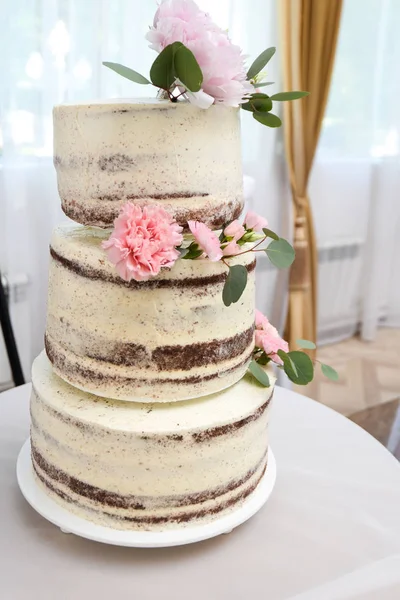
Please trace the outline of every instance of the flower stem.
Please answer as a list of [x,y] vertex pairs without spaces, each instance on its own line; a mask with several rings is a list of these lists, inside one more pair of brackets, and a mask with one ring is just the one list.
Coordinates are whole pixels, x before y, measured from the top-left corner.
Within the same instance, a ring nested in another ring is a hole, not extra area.
[[266,236],[262,239],[250,249],[244,251],[240,253],[231,256],[233,257],[240,256],[250,252],[255,252],[264,251],[263,249],[261,250],[255,250],[255,248],[256,248],[262,244],[267,238],[267,236]]
[[187,90],[185,89],[184,91],[179,94],[180,95],[175,96],[176,99],[178,99],[185,94],[186,94]]

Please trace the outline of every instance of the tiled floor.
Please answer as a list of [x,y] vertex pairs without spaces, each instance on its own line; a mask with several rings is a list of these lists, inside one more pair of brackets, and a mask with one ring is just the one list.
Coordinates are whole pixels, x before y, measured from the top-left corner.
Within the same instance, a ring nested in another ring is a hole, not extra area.
[[297,391],[317,400],[350,418],[368,431],[384,444],[400,459],[400,329],[380,329],[375,342],[364,342],[356,338],[321,348],[318,352],[317,359],[331,365],[338,371],[340,379],[336,384],[327,380],[317,367],[315,379],[308,387],[297,387]]
[[390,450],[400,462],[400,399],[395,399],[376,406],[359,411],[349,417],[351,420],[367,431]]

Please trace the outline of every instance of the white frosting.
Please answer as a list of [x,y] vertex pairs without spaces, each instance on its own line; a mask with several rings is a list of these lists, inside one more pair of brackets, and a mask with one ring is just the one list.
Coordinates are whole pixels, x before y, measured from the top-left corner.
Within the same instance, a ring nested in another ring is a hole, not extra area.
[[[233,510],[259,479],[266,464],[268,411],[265,405],[272,393],[275,380],[270,370],[271,388],[262,388],[251,376],[247,376],[228,390],[188,402],[150,405],[107,400],[82,392],[67,384],[55,375],[43,352],[34,362],[32,376],[34,391],[31,402],[33,446],[47,464],[46,468],[38,461],[33,461],[41,479],[54,489],[43,488],[68,510],[99,523],[124,528],[165,528],[194,517],[196,513],[203,520],[218,518],[222,511]],[[68,477],[114,494],[132,498],[144,505],[140,510],[112,505],[95,500],[69,483]],[[114,519],[124,517],[145,517],[146,522],[118,521]],[[220,489],[213,497],[194,498],[193,494],[202,494]],[[151,523],[151,518],[163,517],[160,523]],[[191,499],[185,500],[184,495],[191,495]],[[58,469],[64,476],[54,473]]]
[[[51,259],[49,284],[47,338],[59,360],[52,360],[57,373],[73,385],[102,396],[135,401],[167,401],[198,397],[223,389],[236,382],[244,374],[253,346],[252,328],[254,324],[254,270],[249,273],[247,287],[239,301],[227,308],[222,301],[223,280],[215,283],[170,287],[149,288],[143,283],[134,288],[126,287],[118,277],[115,268],[108,260],[100,245],[102,234],[90,228],[63,226],[54,231],[51,243],[53,251],[79,268],[88,271],[96,271],[103,278],[114,278],[121,283],[85,276],[75,272],[56,259]],[[164,269],[153,281],[181,282],[221,275],[227,272],[227,267],[221,262],[213,263],[207,259],[194,260],[178,260],[172,269]],[[156,360],[158,349],[167,347],[171,350],[182,347],[181,366]],[[195,359],[203,352],[203,363],[191,366],[190,346],[209,343],[219,344],[213,355],[200,349],[194,352]],[[141,347],[139,354],[127,365],[114,359],[121,351],[123,360],[133,347]],[[250,264],[254,259],[253,253],[230,259],[231,264]]]
[[54,160],[57,172],[59,192],[65,212],[73,219],[83,224],[102,225],[110,224],[124,202],[131,199],[138,204],[159,203],[183,224],[196,213],[201,221],[219,226],[237,216],[243,203],[239,110],[215,105],[206,110],[202,110],[186,102],[173,103],[168,100],[146,100],[108,102],[79,105],[63,105],[54,107]]

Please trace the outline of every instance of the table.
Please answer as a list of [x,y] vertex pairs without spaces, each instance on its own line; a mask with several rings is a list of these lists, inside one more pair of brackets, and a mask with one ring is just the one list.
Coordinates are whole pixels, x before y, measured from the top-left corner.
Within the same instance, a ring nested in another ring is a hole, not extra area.
[[0,514],[1,524],[0,547],[0,600],[108,600],[112,599],[213,600],[394,600],[400,598],[400,465],[387,450],[358,426],[331,410],[291,391],[277,387],[271,413],[271,444],[277,460],[278,474],[276,486],[270,500],[256,516],[230,534],[190,546],[152,550],[134,549],[106,546],[62,533],[35,513],[20,494],[15,477],[16,458],[29,430],[29,384],[0,394]]

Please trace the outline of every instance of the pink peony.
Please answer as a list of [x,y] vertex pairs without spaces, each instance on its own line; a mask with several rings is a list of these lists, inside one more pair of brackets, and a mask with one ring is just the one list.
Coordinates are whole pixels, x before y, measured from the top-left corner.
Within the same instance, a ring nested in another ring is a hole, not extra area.
[[281,359],[277,354],[278,350],[283,350],[285,353],[289,351],[288,343],[280,337],[278,332],[276,329],[260,311],[256,310],[255,322],[256,326],[255,337],[255,345],[260,348],[262,348],[271,360],[277,364],[282,365],[283,363]]
[[106,251],[109,261],[114,264],[119,275],[122,279],[129,281],[133,279],[137,281],[144,281],[157,275],[162,267],[172,267],[179,256],[179,252],[175,248],[181,245],[183,238],[182,229],[164,209],[158,206],[140,206],[127,202],[122,208],[119,216],[114,222],[114,229],[109,239],[103,242],[102,246]]
[[196,241],[200,247],[212,262],[216,262],[222,258],[223,254],[220,247],[220,242],[217,235],[203,223],[195,221],[188,221],[188,226]]
[[255,231],[260,231],[264,228],[268,226],[268,221],[263,217],[257,214],[252,211],[248,211],[244,220],[245,225],[247,229],[251,229]]
[[238,220],[233,220],[224,230],[224,235],[227,237],[232,237],[234,241],[236,241],[240,239],[246,232],[244,227],[243,226]]
[[226,256],[234,256],[238,254],[242,251],[242,248],[236,243],[237,242],[233,240],[227,244],[223,249],[223,255]]
[[247,79],[243,55],[239,46],[232,44],[226,32],[213,23],[209,15],[199,9],[194,0],[163,0],[156,12],[153,25],[145,37],[151,42],[150,47],[159,52],[168,45],[176,41],[180,41],[192,51],[203,73],[203,86],[200,92],[188,94],[189,100],[202,108],[206,108],[213,99],[218,103],[223,103],[229,106],[239,106],[250,93],[254,92],[253,87]]

